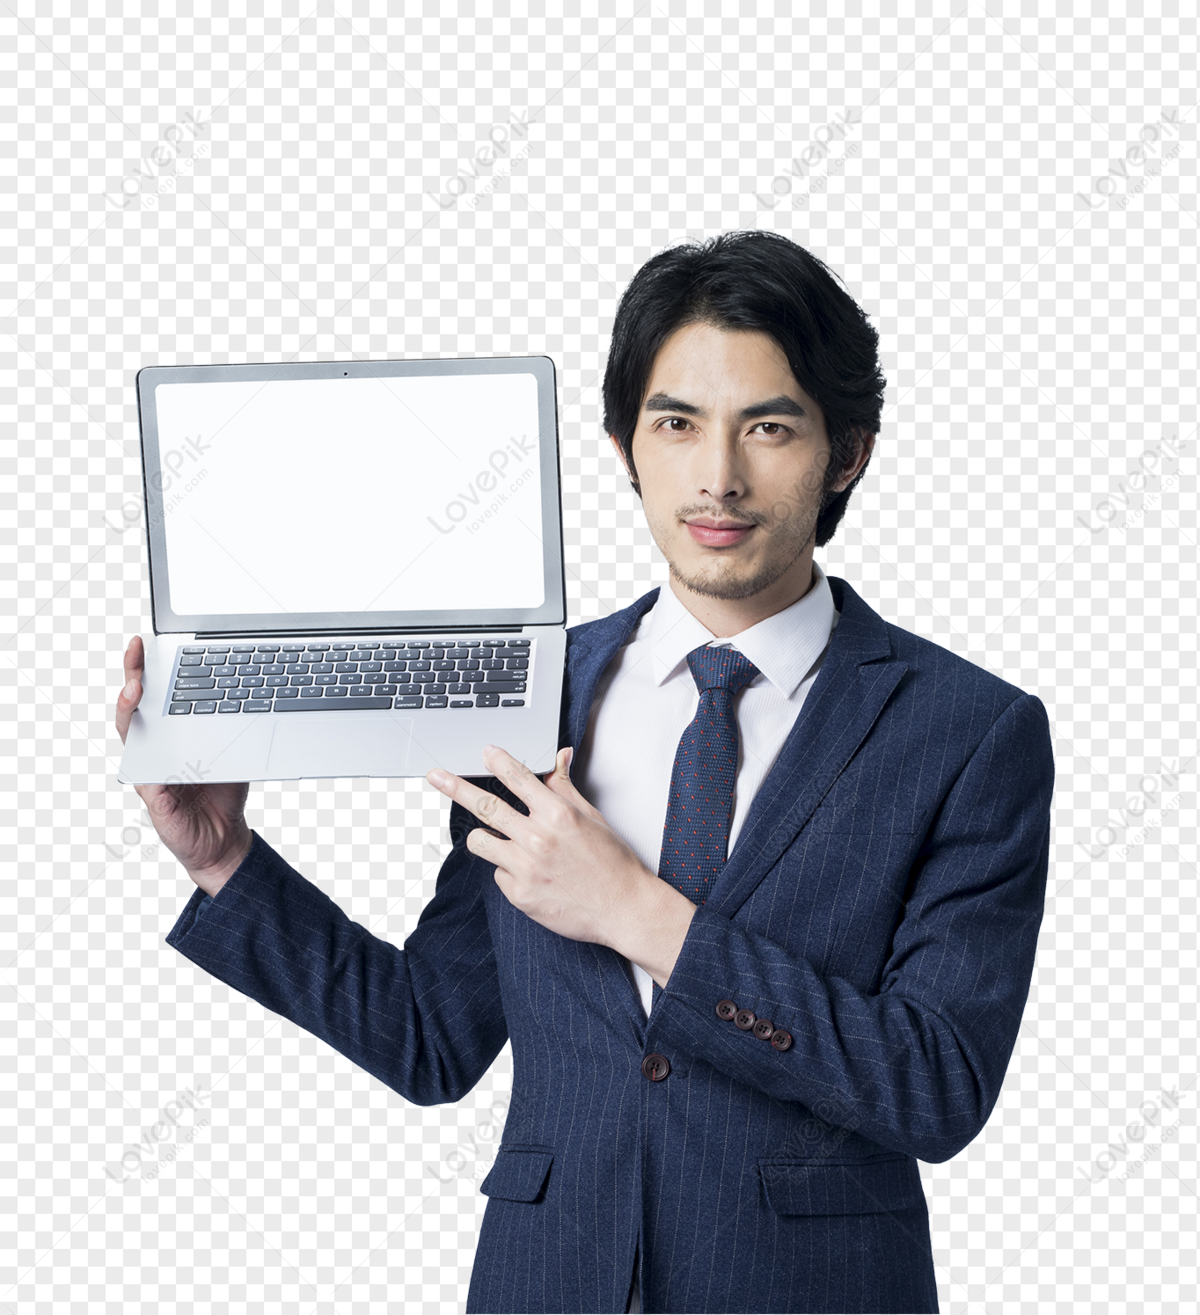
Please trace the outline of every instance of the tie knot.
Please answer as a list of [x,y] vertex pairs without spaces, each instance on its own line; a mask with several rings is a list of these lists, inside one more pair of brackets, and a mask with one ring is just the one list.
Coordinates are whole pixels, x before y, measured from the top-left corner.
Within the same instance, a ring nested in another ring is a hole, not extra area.
[[697,687],[702,695],[706,690],[717,688],[729,690],[734,695],[751,682],[759,673],[755,665],[741,653],[730,647],[715,647],[704,645],[687,654],[687,660]]

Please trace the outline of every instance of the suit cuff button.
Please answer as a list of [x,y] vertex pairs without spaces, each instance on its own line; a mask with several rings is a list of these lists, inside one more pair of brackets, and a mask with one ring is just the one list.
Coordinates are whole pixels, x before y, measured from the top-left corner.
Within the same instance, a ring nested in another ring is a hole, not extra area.
[[737,1006],[733,1001],[726,999],[720,1001],[716,1006],[716,1013],[719,1018],[726,1021],[732,1020],[737,1012]]
[[773,1023],[769,1020],[762,1018],[758,1018],[754,1023],[752,1029],[754,1035],[760,1039],[769,1040],[775,1031]]
[[793,1041],[791,1034],[783,1030],[775,1030],[770,1037],[770,1042],[774,1048],[780,1051],[784,1051],[792,1047]]
[[738,1028],[744,1031],[748,1031],[753,1028],[756,1021],[756,1016],[750,1009],[738,1009],[733,1020]]

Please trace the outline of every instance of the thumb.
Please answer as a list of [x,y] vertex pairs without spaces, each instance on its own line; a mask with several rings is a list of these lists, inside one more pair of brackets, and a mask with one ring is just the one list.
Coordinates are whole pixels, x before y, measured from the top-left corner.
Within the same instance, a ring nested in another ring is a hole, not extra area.
[[569,746],[559,750],[554,770],[545,776],[545,783],[552,792],[579,808],[590,816],[599,816],[594,808],[579,792],[570,779],[570,768],[575,751]]
[[545,775],[544,783],[552,788],[556,786],[571,786],[569,770],[573,757],[573,749],[568,745],[557,752],[554,769]]

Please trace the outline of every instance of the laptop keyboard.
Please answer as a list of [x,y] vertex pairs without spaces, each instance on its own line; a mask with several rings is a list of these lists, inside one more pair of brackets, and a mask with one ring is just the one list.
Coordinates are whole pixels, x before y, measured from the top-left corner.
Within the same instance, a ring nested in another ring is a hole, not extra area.
[[167,715],[217,715],[349,710],[502,708],[523,707],[534,645],[525,638],[452,639],[322,641],[195,645],[178,648],[173,689]]

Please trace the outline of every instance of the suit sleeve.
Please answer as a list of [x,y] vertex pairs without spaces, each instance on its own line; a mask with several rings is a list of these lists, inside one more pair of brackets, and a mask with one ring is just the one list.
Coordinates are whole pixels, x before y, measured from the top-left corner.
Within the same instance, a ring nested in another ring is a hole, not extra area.
[[464,847],[468,824],[452,815],[451,829],[456,841],[438,876],[435,893],[401,950],[353,921],[319,889],[296,872],[255,833],[248,856],[213,899],[196,890],[166,942],[224,983],[317,1036],[411,1102],[423,1105],[457,1101],[478,1082],[507,1040],[496,963],[485,909],[483,865]]
[[[1053,762],[1048,723],[1041,701],[1023,694],[998,717],[945,796],[918,860],[878,993],[866,993],[845,980],[819,974],[804,958],[700,905],[662,996],[649,1045],[670,1054],[671,1045],[780,1100],[802,1103],[839,1128],[852,1130],[887,1148],[938,1163],[955,1155],[981,1131],[995,1104],[1016,1038],[1031,978],[1048,868]],[[783,1051],[715,1015],[715,1004],[725,997],[792,1034],[793,1046]]]

